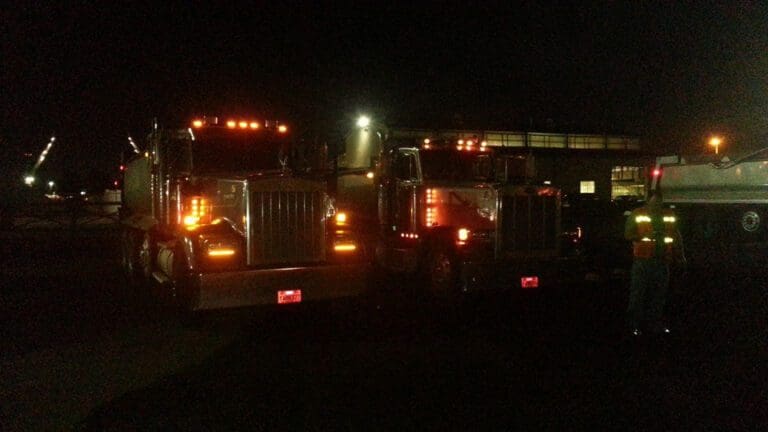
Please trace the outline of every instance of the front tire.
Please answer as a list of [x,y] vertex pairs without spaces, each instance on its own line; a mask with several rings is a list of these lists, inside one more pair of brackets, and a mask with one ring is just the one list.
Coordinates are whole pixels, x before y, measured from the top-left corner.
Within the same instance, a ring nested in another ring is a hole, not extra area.
[[149,232],[145,232],[141,239],[141,244],[139,250],[139,272],[145,281],[149,282],[152,278],[152,274],[154,270],[154,256],[156,248],[154,244],[154,240]]
[[449,299],[455,297],[458,292],[458,270],[455,256],[449,248],[442,246],[436,248],[427,255],[425,272],[427,289],[430,296],[440,299]]
[[128,229],[124,229],[121,236],[122,260],[122,267],[124,275],[129,282],[136,282],[139,280],[140,268],[140,248],[138,244],[138,235],[134,230]]

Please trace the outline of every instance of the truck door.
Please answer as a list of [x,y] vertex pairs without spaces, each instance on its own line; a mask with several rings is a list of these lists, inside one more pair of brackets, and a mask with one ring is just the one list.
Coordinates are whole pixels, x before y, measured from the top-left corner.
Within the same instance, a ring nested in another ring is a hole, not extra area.
[[398,149],[394,163],[393,169],[395,177],[393,195],[394,201],[392,206],[393,212],[393,225],[398,232],[414,232],[417,227],[417,193],[416,189],[420,183],[421,175],[418,162],[418,155],[416,149],[405,148],[403,149]]

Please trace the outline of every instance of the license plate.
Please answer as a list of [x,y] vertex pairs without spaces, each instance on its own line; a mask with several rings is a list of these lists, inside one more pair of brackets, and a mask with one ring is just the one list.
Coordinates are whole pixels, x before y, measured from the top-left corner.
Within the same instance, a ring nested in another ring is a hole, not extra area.
[[539,280],[537,276],[527,276],[521,278],[521,286],[523,289],[527,289],[538,288],[539,284]]
[[282,291],[277,291],[277,304],[298,303],[302,301],[302,295],[301,290],[286,290]]

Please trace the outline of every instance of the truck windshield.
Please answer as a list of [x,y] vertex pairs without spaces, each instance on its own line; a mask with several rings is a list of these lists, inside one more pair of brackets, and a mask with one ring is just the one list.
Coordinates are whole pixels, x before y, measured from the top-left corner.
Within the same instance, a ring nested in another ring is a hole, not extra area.
[[468,181],[489,181],[493,179],[493,164],[490,156],[486,154],[481,154],[470,152],[463,152],[447,150],[432,150],[420,152],[420,157],[422,168],[422,174],[425,179],[437,180]]
[[245,133],[241,135],[228,134],[224,136],[214,136],[198,135],[192,145],[192,168],[195,173],[216,172],[246,173],[255,170],[266,170],[281,169],[288,161],[289,145],[286,139],[272,135],[261,135]]

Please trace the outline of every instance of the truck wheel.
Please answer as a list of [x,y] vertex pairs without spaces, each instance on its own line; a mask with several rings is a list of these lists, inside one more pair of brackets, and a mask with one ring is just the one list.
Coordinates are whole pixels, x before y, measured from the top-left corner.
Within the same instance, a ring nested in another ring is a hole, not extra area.
[[172,286],[173,306],[181,316],[190,317],[197,315],[192,310],[199,300],[199,297],[189,276],[189,272],[186,268],[186,255],[182,248],[177,246],[174,249],[171,280]]
[[138,236],[133,230],[125,229],[122,234],[121,242],[122,246],[122,266],[125,277],[131,282],[136,282],[138,279],[140,265],[139,248],[137,242]]
[[154,269],[153,258],[155,249],[154,242],[150,233],[146,231],[141,240],[141,244],[139,250],[139,272],[145,281],[150,281],[152,277],[152,273]]
[[429,253],[427,257],[426,268],[427,287],[430,295],[439,298],[448,298],[454,296],[458,290],[458,273],[453,255],[446,247],[440,247]]

